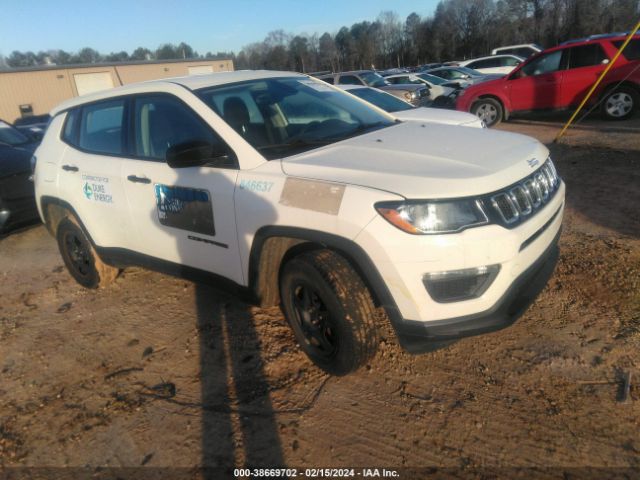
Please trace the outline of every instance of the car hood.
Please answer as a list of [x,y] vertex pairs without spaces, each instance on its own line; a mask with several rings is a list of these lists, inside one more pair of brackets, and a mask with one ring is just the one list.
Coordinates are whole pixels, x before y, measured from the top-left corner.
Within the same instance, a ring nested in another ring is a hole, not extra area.
[[31,171],[30,160],[37,146],[37,143],[29,143],[18,146],[14,146],[0,145],[0,178]]
[[396,117],[402,120],[429,122],[454,125],[465,125],[476,124],[480,126],[481,122],[479,118],[472,114],[453,110],[421,107],[408,110],[391,113]]
[[408,198],[449,198],[485,194],[512,184],[532,172],[531,160],[535,158],[540,166],[548,157],[548,150],[535,139],[512,133],[476,128],[461,128],[457,126],[434,124],[425,125],[420,122],[402,122],[402,123],[300,154],[282,159],[282,168],[285,174],[292,176],[368,187],[395,193]]

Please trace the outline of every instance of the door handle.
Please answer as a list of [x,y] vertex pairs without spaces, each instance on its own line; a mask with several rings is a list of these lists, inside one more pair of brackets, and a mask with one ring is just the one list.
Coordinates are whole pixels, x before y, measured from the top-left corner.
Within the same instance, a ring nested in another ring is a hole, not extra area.
[[79,170],[79,168],[75,166],[69,165],[63,165],[62,168],[64,171],[71,172],[78,172]]
[[139,177],[134,175],[130,175],[126,178],[131,182],[135,183],[150,184],[151,180],[147,178],[143,177]]

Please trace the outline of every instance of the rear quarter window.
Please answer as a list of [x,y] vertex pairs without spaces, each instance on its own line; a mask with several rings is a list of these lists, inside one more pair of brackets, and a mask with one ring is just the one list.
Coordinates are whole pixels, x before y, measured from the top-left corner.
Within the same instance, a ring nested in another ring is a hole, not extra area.
[[[621,54],[628,60],[640,60],[640,39],[632,39],[629,43],[625,49]],[[624,44],[624,40],[621,40],[612,42],[615,47],[619,50],[622,46]]]
[[74,146],[77,146],[77,132],[79,112],[76,108],[67,112],[63,129],[62,135],[62,139],[67,143]]

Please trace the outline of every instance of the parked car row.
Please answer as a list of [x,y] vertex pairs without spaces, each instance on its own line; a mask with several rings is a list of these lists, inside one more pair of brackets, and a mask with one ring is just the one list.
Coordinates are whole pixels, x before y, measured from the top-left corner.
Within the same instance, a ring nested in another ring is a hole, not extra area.
[[404,85],[395,85],[388,82],[379,74],[371,70],[361,70],[357,71],[353,71],[320,75],[318,78],[330,84],[337,85],[354,85],[367,86],[383,90],[416,106],[426,106],[429,102],[429,90],[423,85],[408,84]]
[[[493,49],[492,55],[463,61],[429,64],[411,68],[388,69],[379,75],[371,70],[369,74],[376,75],[377,84],[360,81],[337,80],[336,84],[360,84],[390,90],[392,86],[400,89],[402,99],[409,100],[410,93],[402,92],[411,86],[425,85],[429,93],[418,96],[424,101],[417,102],[412,98],[412,103],[442,108],[453,108],[475,114],[488,126],[492,126],[515,115],[533,111],[570,109],[577,106],[602,72],[612,60],[628,34],[616,33],[593,35],[585,38],[568,41],[546,50],[535,44],[512,45]],[[634,114],[640,104],[640,35],[636,35],[591,98],[588,108],[598,107],[605,118],[613,120],[623,120]],[[331,78],[338,79],[345,75],[350,76],[351,71],[344,74],[331,74]]]

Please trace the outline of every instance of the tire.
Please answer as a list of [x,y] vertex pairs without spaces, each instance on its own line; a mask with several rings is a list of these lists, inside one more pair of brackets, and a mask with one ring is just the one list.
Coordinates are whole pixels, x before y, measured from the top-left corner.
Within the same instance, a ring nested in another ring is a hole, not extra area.
[[499,124],[503,119],[504,110],[500,102],[492,98],[483,98],[476,101],[471,108],[471,112],[483,121],[484,121],[487,127],[491,127]]
[[285,316],[294,333],[299,345],[312,362],[328,373],[335,375],[345,375],[358,369],[374,356],[378,346],[378,332],[375,321],[375,307],[369,291],[360,277],[343,257],[329,250],[321,250],[302,254],[287,262],[283,268],[280,278],[281,305]]
[[601,110],[603,117],[608,120],[625,120],[631,117],[639,105],[639,95],[637,91],[630,87],[626,86],[621,86],[605,93],[602,101]]
[[64,262],[71,276],[81,285],[86,288],[93,289],[110,284],[115,280],[119,273],[118,269],[104,263],[98,256],[86,235],[74,219],[67,217],[58,226],[56,235],[59,249]]

